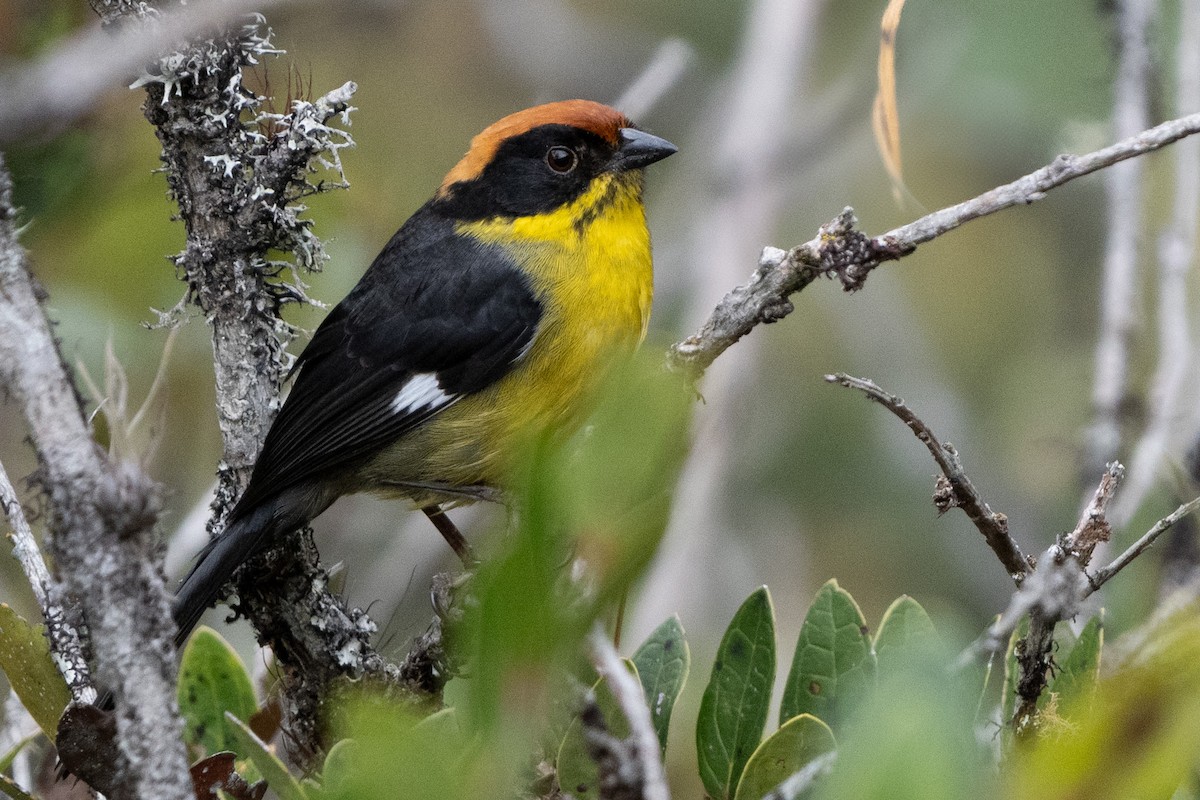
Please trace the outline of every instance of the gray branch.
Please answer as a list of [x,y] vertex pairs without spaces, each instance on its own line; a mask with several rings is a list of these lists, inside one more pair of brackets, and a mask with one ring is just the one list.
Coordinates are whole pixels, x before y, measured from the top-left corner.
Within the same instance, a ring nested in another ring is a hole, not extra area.
[[1180,506],[1172,513],[1156,522],[1146,533],[1110,564],[1096,571],[1090,578],[1090,587],[1084,595],[1089,595],[1113,577],[1153,544],[1159,536],[1185,517],[1200,509],[1200,496]]
[[13,554],[26,576],[44,619],[52,657],[69,688],[74,702],[89,703],[96,701],[96,693],[77,629],[69,620],[61,584],[53,579],[48,570],[36,539],[22,508],[15,489],[1,463],[0,466],[0,505],[12,528]]
[[16,213],[12,206],[10,177],[0,160],[0,385],[23,410],[40,465],[37,481],[48,500],[48,522],[55,565],[68,594],[83,611],[90,634],[98,681],[116,694],[120,753],[112,769],[115,783],[106,792],[120,797],[183,799],[192,795],[181,737],[182,725],[175,708],[173,630],[154,528],[159,506],[157,489],[135,464],[111,462],[93,441],[82,412],[80,399],[65,367],[28,272],[25,255],[16,238]]
[[870,272],[884,261],[896,260],[912,253],[916,247],[975,219],[1018,205],[1027,205],[1044,198],[1046,192],[1082,176],[1161,148],[1200,131],[1200,112],[1168,121],[1103,149],[1083,155],[1061,155],[1045,167],[961,203],[940,210],[873,238],[856,230],[853,210],[849,208],[820,228],[817,237],[787,251],[771,247],[764,248],[760,262],[750,281],[727,294],[698,332],[675,344],[667,354],[667,367],[697,380],[719,355],[760,324],[778,321],[794,310],[789,298],[821,275],[836,276],[848,292],[861,288]]

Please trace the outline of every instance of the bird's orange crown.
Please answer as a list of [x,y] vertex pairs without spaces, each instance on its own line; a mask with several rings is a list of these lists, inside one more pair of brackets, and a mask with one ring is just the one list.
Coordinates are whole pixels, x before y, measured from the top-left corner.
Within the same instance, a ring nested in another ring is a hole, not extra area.
[[489,126],[472,139],[468,152],[447,174],[438,191],[439,196],[444,194],[452,184],[476,178],[491,161],[502,141],[526,132],[541,125],[554,124],[573,126],[593,133],[616,145],[620,138],[620,129],[632,124],[622,113],[610,107],[594,101],[576,99],[549,103],[522,110],[506,116]]

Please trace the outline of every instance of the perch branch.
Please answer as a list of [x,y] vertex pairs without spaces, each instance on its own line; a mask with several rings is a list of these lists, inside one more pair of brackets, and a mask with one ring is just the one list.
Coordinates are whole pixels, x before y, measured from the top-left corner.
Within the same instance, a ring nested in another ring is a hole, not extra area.
[[[281,318],[284,305],[307,301],[298,270],[319,268],[326,256],[298,200],[345,184],[339,151],[353,143],[346,131],[332,126],[336,116],[346,125],[355,84],[348,83],[314,100],[294,99],[286,113],[276,113],[266,99],[244,87],[242,68],[279,53],[261,15],[218,26],[160,56],[134,83],[146,87],[145,113],[160,140],[168,185],[187,231],[186,248],[173,260],[188,289],[187,299],[201,310],[212,328],[217,414],[224,445],[209,530],[217,536],[231,507],[244,488],[279,403],[279,389],[291,363],[285,348],[296,331]],[[319,702],[331,681],[392,670],[369,644],[376,626],[362,610],[347,608],[331,591],[307,532],[271,548],[233,576],[238,598],[235,609],[249,618],[263,643],[271,644],[281,668],[284,721],[290,753],[299,763],[311,763],[321,749]],[[92,0],[107,25],[145,28],[146,5],[130,0]],[[334,179],[310,183],[308,177],[320,167],[332,173]],[[291,253],[292,261],[270,260],[275,252]]]

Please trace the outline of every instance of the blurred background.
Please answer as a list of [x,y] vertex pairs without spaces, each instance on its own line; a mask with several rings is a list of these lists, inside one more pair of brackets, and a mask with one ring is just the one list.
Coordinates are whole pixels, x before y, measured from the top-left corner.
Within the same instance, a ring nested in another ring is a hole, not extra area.
[[[883,1],[689,0],[649,4],[630,0],[362,0],[279,4],[267,10],[276,45],[288,53],[265,65],[274,90],[285,93],[289,74],[317,96],[351,79],[359,85],[350,131],[358,146],[341,154],[352,189],[312,197],[309,214],[332,259],[309,280],[312,296],[332,305],[346,293],[399,224],[429,196],[478,131],[505,113],[542,101],[578,97],[622,103],[642,126],[677,143],[681,152],[650,171],[648,205],[656,258],[657,288],[650,346],[661,348],[695,330],[723,294],[749,277],[764,244],[787,248],[814,237],[818,226],[850,204],[873,235],[1018,177],[1064,152],[1092,150],[1111,141],[1113,21],[1104,1],[1073,0],[962,4],[951,0],[909,0],[898,34],[897,78],[907,197],[898,203],[872,139],[870,122]],[[695,675],[706,676],[719,635],[743,597],[768,583],[779,612],[781,652],[789,653],[811,596],[831,576],[854,594],[871,626],[899,593],[916,596],[943,626],[971,637],[1006,603],[1012,584],[969,521],[957,511],[938,518],[930,500],[936,468],[922,445],[886,411],[821,379],[836,370],[870,378],[906,400],[944,440],[955,443],[976,485],[1030,554],[1075,525],[1083,491],[1079,468],[1090,403],[1105,227],[1103,181],[1094,175],[1051,193],[1045,201],[972,223],[877,271],[857,295],[821,281],[794,298],[796,313],[753,334],[722,357],[705,380],[695,422],[695,447],[677,493],[675,517],[655,567],[632,600],[627,640],[632,646],[666,615],[679,613],[692,643]],[[117,85],[79,122],[29,138],[8,150],[29,251],[67,360],[101,379],[107,344],[127,371],[133,404],[145,395],[157,370],[168,333],[145,327],[184,294],[168,258],[184,245],[158,166],[159,145],[139,109],[145,94]],[[343,562],[349,600],[371,608],[389,646],[399,649],[429,621],[428,576],[455,563],[431,527],[396,504],[360,497],[344,499],[315,523],[325,562]],[[163,534],[200,529],[220,445],[214,418],[210,331],[195,315],[174,342],[150,471],[166,488]],[[0,0],[0,53],[11,68],[97,21],[79,0]],[[1140,619],[1158,594],[1154,559],[1144,559],[1114,584],[1105,602],[1115,631]],[[1153,24],[1153,119],[1168,117],[1176,24],[1172,5]],[[1170,151],[1149,157],[1143,250],[1150,255],[1170,204]],[[1141,287],[1131,366],[1135,394],[1154,369],[1153,284]],[[0,460],[16,480],[36,468],[17,410],[0,404]],[[1118,537],[1130,540],[1177,503],[1173,494],[1158,488]],[[14,563],[0,562],[0,599],[35,613]],[[472,538],[495,530],[494,511],[454,512]],[[173,548],[170,565],[178,573],[201,540]],[[324,311],[294,309],[292,320],[311,331]],[[698,704],[698,678],[683,703]]]

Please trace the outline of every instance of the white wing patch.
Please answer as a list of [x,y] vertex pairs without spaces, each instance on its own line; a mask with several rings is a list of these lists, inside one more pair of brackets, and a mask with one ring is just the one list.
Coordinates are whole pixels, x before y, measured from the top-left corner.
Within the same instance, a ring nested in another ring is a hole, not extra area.
[[399,415],[403,415],[440,408],[452,403],[455,397],[446,393],[440,387],[435,373],[420,373],[413,376],[397,393],[391,404],[392,411]]

